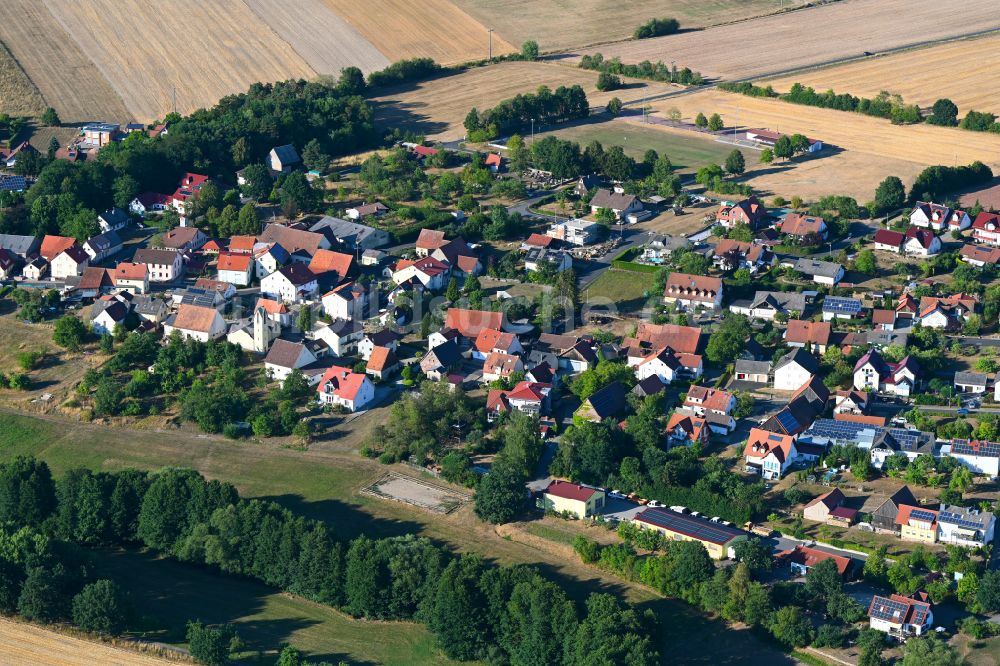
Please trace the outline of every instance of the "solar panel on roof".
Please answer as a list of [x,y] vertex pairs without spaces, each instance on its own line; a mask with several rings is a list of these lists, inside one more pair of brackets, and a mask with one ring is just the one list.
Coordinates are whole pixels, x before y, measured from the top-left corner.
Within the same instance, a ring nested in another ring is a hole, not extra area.
[[697,539],[720,545],[724,544],[739,536],[746,535],[744,531],[700,518],[682,514],[669,510],[655,508],[642,511],[637,517],[653,525]]
[[981,456],[1000,457],[1000,443],[983,441],[978,443],[978,448],[973,446],[968,440],[957,440],[952,442],[952,453],[963,455]]
[[827,297],[824,301],[823,310],[827,312],[831,312],[849,314],[859,313],[862,308],[861,302],[855,299],[840,297]]
[[876,619],[889,621],[896,620],[901,620],[905,615],[907,606],[900,602],[882,597],[876,597],[872,607],[871,616]]
[[775,415],[779,423],[786,432],[792,432],[798,428],[799,424],[792,413],[786,410],[784,410]]
[[917,520],[928,522],[934,522],[936,518],[935,514],[931,512],[924,510],[911,510],[910,517]]
[[940,521],[957,525],[960,527],[976,530],[982,529],[982,522],[972,520],[961,514],[947,511],[942,511],[940,514]]

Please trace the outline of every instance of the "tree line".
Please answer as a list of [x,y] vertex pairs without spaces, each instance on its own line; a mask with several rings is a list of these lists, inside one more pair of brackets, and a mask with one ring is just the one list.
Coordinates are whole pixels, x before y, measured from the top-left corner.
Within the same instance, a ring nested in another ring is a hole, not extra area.
[[216,480],[209,481],[193,470],[167,468],[153,474],[132,470],[110,473],[73,470],[55,482],[46,463],[21,457],[0,465],[0,522],[24,529],[11,535],[0,534],[0,604],[31,598],[15,608],[30,618],[66,619],[74,599],[88,579],[83,546],[143,546],[178,560],[250,578],[318,602],[337,607],[356,617],[386,620],[415,620],[427,625],[448,657],[460,660],[497,659],[510,664],[535,664],[543,654],[545,663],[654,665],[659,658],[651,642],[652,621],[608,595],[591,594],[583,611],[558,587],[529,566],[493,567],[476,555],[456,556],[428,539],[412,535],[382,539],[361,536],[347,543],[337,539],[324,523],[299,516],[273,502],[242,499],[232,485]]
[[579,67],[596,71],[607,74],[687,85],[702,85],[704,80],[701,74],[685,66],[679,70],[675,64],[668,68],[662,60],[654,63],[647,60],[636,64],[623,64],[618,56],[607,61],[600,52],[593,55],[586,54],[582,56]]
[[539,128],[542,124],[553,124],[581,118],[586,118],[589,114],[589,105],[586,94],[581,86],[575,85],[570,87],[560,86],[554,91],[545,86],[540,86],[535,93],[519,94],[513,98],[502,101],[494,107],[480,111],[474,107],[466,116],[464,124],[471,141],[481,141],[530,128],[533,120]]

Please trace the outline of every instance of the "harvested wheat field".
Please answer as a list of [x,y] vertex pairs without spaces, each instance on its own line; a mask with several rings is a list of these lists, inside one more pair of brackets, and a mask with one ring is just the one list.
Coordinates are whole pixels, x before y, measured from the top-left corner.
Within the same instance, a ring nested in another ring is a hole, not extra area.
[[[802,133],[830,145],[813,160],[817,185],[827,191],[843,191],[842,184],[853,183],[857,193],[868,192],[865,198],[870,197],[879,181],[897,168],[915,173],[920,170],[900,163],[920,166],[966,164],[979,159],[996,170],[1000,162],[1000,136],[928,125],[896,126],[883,119],[847,112],[791,104],[779,100],[747,97],[715,90],[707,90],[655,102],[653,106],[664,116],[670,107],[680,108],[685,120],[691,120],[699,112],[720,114],[726,124],[737,123],[740,128],[764,128],[789,133]],[[755,151],[746,150],[749,164],[756,161]],[[846,158],[835,154],[839,149],[852,154]],[[869,187],[861,187],[867,181]]]
[[44,664],[48,666],[88,666],[95,664],[110,666],[164,666],[175,662],[117,648],[101,643],[77,638],[32,625],[0,618],[0,664],[6,665],[25,664]]
[[120,122],[129,119],[131,115],[120,98],[98,69],[42,3],[37,0],[3,0],[0,4],[0,39],[19,64],[44,101],[45,105],[55,107],[64,122],[76,122],[96,119]]
[[34,85],[8,50],[0,42],[0,113],[18,116],[33,116],[41,114],[45,107],[44,102],[38,90]]
[[[758,18],[736,24],[716,27],[701,31],[643,40],[626,42],[587,50],[632,63],[648,60],[676,61],[678,67],[687,66],[711,78],[738,79],[780,75],[791,70],[862,56],[863,52],[876,52],[969,34],[977,31],[1000,28],[1000,17],[995,0],[965,0],[961,2],[942,2],[938,0],[846,0],[804,10]],[[752,40],[752,48],[744,48],[749,35]]]
[[860,96],[871,97],[884,90],[902,95],[905,101],[928,107],[941,97],[947,97],[958,105],[961,117],[969,110],[988,111],[1000,115],[1000,101],[995,93],[1000,86],[1000,35],[950,42],[942,44],[810,71],[766,81],[780,91],[785,91],[797,81],[820,90],[832,89]]
[[[391,61],[417,57],[429,57],[442,64],[452,64],[488,58],[489,36],[486,27],[447,0],[367,0],[363,3],[356,0],[325,0],[326,3]],[[493,39],[493,55],[501,55],[517,50],[494,32]]]
[[146,121],[161,117],[172,108],[172,90],[176,87],[177,111],[186,112],[214,104],[222,96],[246,90],[254,82],[314,77],[315,73],[303,59],[242,3],[223,0],[167,0],[157,3],[131,3],[126,12],[116,0],[43,0],[46,6],[103,73],[136,118]]
[[321,0],[297,0],[290,2],[283,0],[242,0],[248,7],[283,39],[319,74],[337,75],[343,67],[356,66],[366,73],[384,68],[390,62],[385,56]]
[[400,126],[438,140],[461,139],[465,133],[463,122],[468,112],[473,106],[483,110],[520,93],[534,92],[542,84],[554,89],[561,85],[568,86],[579,84],[584,88],[591,106],[603,106],[614,96],[637,98],[645,94],[652,96],[676,89],[668,84],[628,81],[629,89],[602,93],[596,90],[597,72],[554,64],[537,62],[505,62],[493,66],[476,68],[385,93],[374,99],[378,103],[377,118],[382,126]]
[[683,28],[709,26],[766,14],[788,7],[803,4],[803,0],[661,0],[576,0],[569,9],[567,3],[548,0],[454,0],[458,5],[513,44],[518,45],[529,39],[536,40],[543,51],[565,50],[629,38],[639,25],[655,17],[673,17],[679,20]]

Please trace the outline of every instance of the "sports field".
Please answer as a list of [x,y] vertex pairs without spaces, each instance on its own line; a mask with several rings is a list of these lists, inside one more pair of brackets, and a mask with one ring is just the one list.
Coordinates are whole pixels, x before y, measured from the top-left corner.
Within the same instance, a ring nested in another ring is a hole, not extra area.
[[1000,28],[1000,15],[993,0],[970,0],[954,3],[937,0],[853,0],[832,3],[804,10],[768,16],[744,22],[664,37],[626,42],[589,49],[585,52],[601,52],[607,57],[620,57],[624,62],[635,63],[645,60],[677,61],[678,66],[687,66],[710,78],[739,79],[776,75],[795,69],[861,56],[866,51],[876,53],[890,49],[970,34],[977,31]]
[[1000,70],[995,66],[1000,60],[1000,35],[956,41],[804,72],[766,81],[783,93],[797,81],[820,90],[832,89],[839,93],[848,93],[859,96],[872,97],[885,90],[902,95],[905,101],[929,108],[938,98],[947,97],[958,105],[960,118],[969,110],[986,111],[1000,115],[1000,103],[995,92],[1000,85]]

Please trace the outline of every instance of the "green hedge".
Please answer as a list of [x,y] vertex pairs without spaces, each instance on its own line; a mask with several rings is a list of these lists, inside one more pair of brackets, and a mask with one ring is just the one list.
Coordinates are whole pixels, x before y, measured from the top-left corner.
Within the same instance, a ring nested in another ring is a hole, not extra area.
[[627,261],[612,260],[612,267],[622,270],[645,273],[655,273],[659,271],[660,267]]

